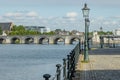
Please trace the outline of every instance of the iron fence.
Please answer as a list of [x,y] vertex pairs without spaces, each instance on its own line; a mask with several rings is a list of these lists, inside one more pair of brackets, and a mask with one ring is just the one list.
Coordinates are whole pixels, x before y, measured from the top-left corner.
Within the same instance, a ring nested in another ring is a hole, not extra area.
[[[63,64],[61,65],[62,64],[57,64],[56,67],[57,67],[55,75],[54,75],[52,78],[50,74],[44,74],[43,77],[45,80],[72,80],[74,78],[75,74],[75,72],[76,66],[78,62],[79,56],[81,53],[83,49],[81,49],[81,46],[80,41],[75,47],[69,54],[69,55],[66,56],[68,57],[63,59]],[[62,72],[63,75],[61,75]]]

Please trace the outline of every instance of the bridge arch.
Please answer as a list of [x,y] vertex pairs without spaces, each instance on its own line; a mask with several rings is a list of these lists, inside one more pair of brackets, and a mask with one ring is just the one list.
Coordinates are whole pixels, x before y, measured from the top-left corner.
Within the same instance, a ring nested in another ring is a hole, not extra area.
[[70,40],[70,44],[75,44],[79,42],[80,40],[80,38],[78,37],[72,37]]
[[11,39],[11,44],[19,44],[20,42],[20,38],[18,37],[14,37],[12,38]]
[[6,39],[4,38],[0,38],[0,44],[2,44],[6,43]]
[[34,38],[32,37],[26,37],[25,40],[25,44],[29,44],[34,43]]
[[41,37],[39,40],[39,44],[49,44],[49,38],[47,37]]
[[54,40],[54,44],[65,44],[65,38],[61,37],[56,37]]

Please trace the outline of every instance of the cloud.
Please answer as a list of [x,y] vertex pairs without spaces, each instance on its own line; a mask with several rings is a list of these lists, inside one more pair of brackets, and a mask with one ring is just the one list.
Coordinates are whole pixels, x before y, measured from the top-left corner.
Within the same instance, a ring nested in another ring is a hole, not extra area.
[[114,16],[110,17],[110,19],[113,19],[120,20],[120,16]]
[[0,18],[1,19],[3,19],[1,15]]
[[34,11],[30,11],[32,12],[28,12],[26,15],[30,17],[37,17],[38,15],[38,13]]
[[5,18],[18,19],[23,19],[30,18],[28,19],[32,18],[36,18],[35,17],[41,18],[38,14],[37,12],[31,11],[29,12],[11,12],[7,13],[4,15],[2,16]]
[[27,19],[36,19],[34,18],[38,19],[36,18],[41,18],[38,14],[37,12],[31,11],[29,12],[9,12],[4,14],[3,17],[6,19],[19,20],[19,19],[21,20],[24,19],[22,20]]
[[77,12],[70,12],[66,13],[66,16],[62,18],[68,21],[71,21],[72,22],[77,20],[78,14]]
[[65,15],[68,17],[72,17],[73,18],[78,16],[79,15],[75,12],[70,12]]
[[[61,16],[57,17],[59,16],[42,17],[42,15],[39,15],[39,13],[35,11],[20,12],[20,11],[18,12],[10,12],[3,14],[5,15],[0,16],[0,22],[12,22],[17,25],[28,25],[32,26],[30,25],[35,26],[45,26],[51,28],[52,30],[56,29],[60,29],[73,30],[73,29],[76,30],[76,29],[80,31],[84,31],[85,25],[84,27],[84,22],[83,17],[81,20],[79,17],[77,12],[70,12],[66,13],[65,17]],[[119,27],[120,23],[119,15],[118,17],[114,16],[112,18],[110,17],[105,17],[101,16],[99,17],[90,19],[90,31],[96,30],[100,30],[98,29],[102,26],[104,30],[110,30],[117,29]]]
[[106,31],[112,31],[116,29],[120,28],[119,24],[120,26],[120,18],[115,16],[112,17],[104,17],[92,18],[90,22],[90,28],[92,31],[95,30],[99,30],[101,26],[102,28],[103,26],[103,30]]
[[103,22],[104,23],[102,24],[107,26],[111,24],[111,22],[107,21]]

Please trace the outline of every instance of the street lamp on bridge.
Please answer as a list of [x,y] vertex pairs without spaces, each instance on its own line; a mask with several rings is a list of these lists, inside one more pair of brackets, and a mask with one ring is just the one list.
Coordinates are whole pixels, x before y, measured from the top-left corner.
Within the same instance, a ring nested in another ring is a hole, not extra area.
[[85,36],[84,49],[85,50],[84,53],[84,61],[87,62],[89,61],[88,50],[88,34],[90,22],[89,19],[89,13],[90,9],[88,8],[86,3],[85,2],[84,6],[83,10],[82,8],[83,16],[85,19]]

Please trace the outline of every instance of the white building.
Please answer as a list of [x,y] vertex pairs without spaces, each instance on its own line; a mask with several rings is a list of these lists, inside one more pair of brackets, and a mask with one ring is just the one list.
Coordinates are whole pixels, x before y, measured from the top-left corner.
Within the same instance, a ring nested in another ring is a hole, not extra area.
[[3,31],[2,36],[6,36],[8,35],[4,32],[6,31]]
[[43,26],[25,26],[26,31],[27,30],[31,30],[36,31],[43,33],[46,32],[50,32],[50,28],[47,28]]
[[118,29],[116,29],[114,33],[114,35],[120,35],[120,28]]
[[44,28],[44,32],[48,32],[47,33],[51,31],[50,28]]
[[99,36],[97,31],[94,31],[93,34],[93,39],[92,37],[93,42],[98,43],[100,42],[100,38],[99,37],[101,36]]

